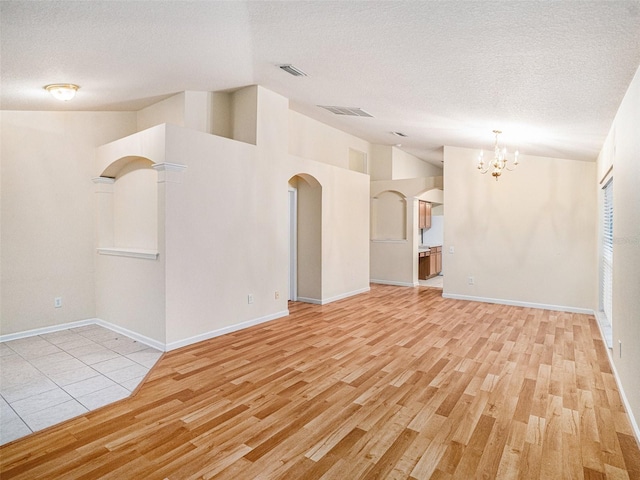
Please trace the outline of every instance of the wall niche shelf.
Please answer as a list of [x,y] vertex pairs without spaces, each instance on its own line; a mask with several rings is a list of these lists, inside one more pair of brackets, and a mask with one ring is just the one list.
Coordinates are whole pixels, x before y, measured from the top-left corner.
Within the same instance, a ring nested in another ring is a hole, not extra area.
[[155,250],[139,249],[128,248],[110,247],[98,247],[97,252],[102,255],[106,255],[126,257],[143,259],[152,260],[158,260],[159,252]]

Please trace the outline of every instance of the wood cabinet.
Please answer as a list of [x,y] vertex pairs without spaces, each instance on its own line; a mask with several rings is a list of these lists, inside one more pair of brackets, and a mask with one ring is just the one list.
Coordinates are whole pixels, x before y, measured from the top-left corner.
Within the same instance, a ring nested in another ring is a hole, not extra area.
[[426,280],[429,276],[429,271],[430,263],[429,265],[430,257],[430,250],[419,252],[419,279]]
[[436,247],[435,257],[436,261],[435,262],[435,274],[438,275],[442,270],[442,248],[443,247],[440,246]]
[[431,203],[419,199],[419,229],[427,229],[431,227]]
[[428,250],[419,252],[419,279],[424,280],[438,275],[442,270],[442,246],[435,246],[437,247],[432,247]]

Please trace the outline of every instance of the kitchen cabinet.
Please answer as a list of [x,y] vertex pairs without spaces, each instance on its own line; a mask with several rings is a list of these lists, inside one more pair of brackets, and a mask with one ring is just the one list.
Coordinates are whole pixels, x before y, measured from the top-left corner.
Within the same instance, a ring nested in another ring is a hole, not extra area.
[[443,247],[440,246],[436,247],[435,259],[436,257],[435,268],[435,274],[437,275],[441,273],[442,269],[442,248]]
[[428,250],[419,252],[419,279],[426,280],[429,276],[429,272],[430,250]]
[[419,279],[424,280],[438,275],[442,270],[442,246],[435,246],[423,251],[419,251]]
[[419,229],[427,229],[431,227],[431,203],[419,199]]

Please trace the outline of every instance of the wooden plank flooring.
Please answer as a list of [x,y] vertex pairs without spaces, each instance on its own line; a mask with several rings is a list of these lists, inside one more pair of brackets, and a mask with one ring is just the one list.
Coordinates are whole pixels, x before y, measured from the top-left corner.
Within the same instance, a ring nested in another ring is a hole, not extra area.
[[196,479],[473,479],[640,479],[640,453],[613,378],[603,342],[593,316],[443,299],[437,289],[372,285],[371,292],[323,306],[290,303],[291,316],[165,354],[133,397],[0,447],[1,479]]

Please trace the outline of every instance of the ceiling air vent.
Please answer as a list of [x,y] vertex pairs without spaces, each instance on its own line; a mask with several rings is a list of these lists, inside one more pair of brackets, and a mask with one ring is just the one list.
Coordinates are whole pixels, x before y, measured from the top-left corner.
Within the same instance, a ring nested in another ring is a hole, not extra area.
[[372,117],[374,116],[358,107],[350,107],[328,106],[318,105],[318,106],[327,110],[337,115],[353,116],[362,117]]
[[300,77],[301,76],[308,76],[306,73],[294,66],[290,64],[285,64],[281,65],[278,65],[280,69],[294,76]]

